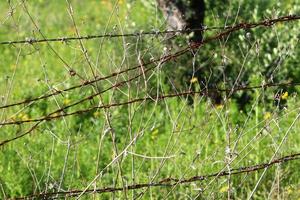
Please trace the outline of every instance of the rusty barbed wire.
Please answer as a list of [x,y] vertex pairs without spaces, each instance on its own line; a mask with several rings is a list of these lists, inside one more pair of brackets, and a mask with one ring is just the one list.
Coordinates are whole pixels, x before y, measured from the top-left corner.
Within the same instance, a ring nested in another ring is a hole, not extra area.
[[[19,125],[24,123],[28,123],[44,121],[49,121],[58,119],[64,117],[86,113],[94,110],[103,109],[122,106],[140,102],[149,101],[155,101],[162,100],[167,98],[182,97],[180,96],[194,95],[209,96],[207,95],[211,92],[232,92],[234,93],[240,91],[260,89],[267,89],[272,87],[289,86],[299,86],[300,84],[300,83],[293,83],[289,82],[291,83],[272,83],[253,86],[245,86],[237,87],[234,89],[228,89],[208,88],[204,88],[200,91],[187,91],[179,93],[171,94],[166,94],[158,96],[151,96],[143,98],[138,98],[128,101],[120,103],[116,103],[99,106],[92,107],[87,109],[80,110],[69,113],[65,112],[67,108],[69,107],[66,107],[62,108],[43,117],[35,119],[31,119],[15,121],[9,121],[0,123],[0,126],[15,125]],[[63,114],[58,114],[56,113],[61,113],[59,112],[64,112]],[[1,147],[2,143],[0,143]],[[89,99],[90,97],[86,98]]]
[[[154,35],[158,36],[161,35],[170,34],[183,33],[183,34],[192,32],[197,31],[202,31],[219,30],[230,29],[234,27],[235,26],[223,26],[225,27],[218,26],[214,26],[210,27],[203,25],[202,28],[194,29],[169,30],[159,30],[145,31],[147,32],[142,31],[130,33],[120,34],[110,34],[90,35],[78,37],[65,37],[53,38],[37,39],[29,37],[28,37],[24,40],[4,41],[0,42],[0,45],[21,44],[27,43],[30,44],[48,42],[66,42],[74,40],[88,40],[102,38],[106,38],[127,37],[139,37],[147,35]],[[290,20],[299,19],[299,16],[295,15],[289,15],[280,18],[268,20],[265,20],[265,26],[270,26],[278,22],[286,21]],[[243,23],[239,24],[241,25],[245,28],[252,28],[258,24],[253,23],[251,24]]]
[[[277,23],[281,22],[285,22],[295,20],[299,20],[300,16],[294,15],[287,15],[289,16],[285,16],[274,19],[268,19],[260,22],[254,23],[241,23],[229,29],[214,36],[208,38],[202,41],[203,42],[195,43],[191,44],[185,48],[173,54],[170,54],[161,58],[155,60],[159,61],[162,63],[161,59],[164,62],[174,59],[181,55],[185,54],[185,53],[198,48],[202,46],[204,44],[210,42],[214,40],[220,39],[233,32],[243,29],[249,29],[259,27],[257,26],[269,27]],[[118,83],[107,89],[80,100],[72,104],[59,109],[49,114],[46,118],[56,113],[62,112],[66,109],[74,106],[91,99],[98,95],[102,94],[102,93],[114,88],[118,87],[139,77],[143,75],[145,72],[155,68],[157,66],[155,66],[145,70],[143,73],[141,73],[137,76],[126,81],[124,81],[120,83]],[[28,130],[22,134],[19,134],[19,135],[12,138],[1,141],[0,146],[4,146],[4,145],[21,138],[31,133],[34,129],[38,127],[39,124],[46,120],[41,120],[43,121],[39,121]],[[149,65],[155,63],[155,61],[151,61],[146,65]],[[143,68],[146,64],[142,65],[144,66],[138,66]]]
[[168,34],[174,34],[179,33],[184,34],[196,31],[199,32],[199,31],[204,32],[202,31],[216,30],[220,30],[229,29],[230,27],[231,26],[217,27],[208,27],[204,25],[203,24],[203,28],[193,29],[172,30],[162,30],[142,31],[137,31],[132,33],[118,34],[110,34],[90,35],[78,37],[63,37],[55,38],[37,39],[29,37],[28,36],[25,40],[5,41],[0,42],[0,45],[22,44],[26,43],[30,44],[48,42],[67,42],[77,40],[89,40],[103,38],[107,38],[128,37],[138,37],[150,35],[160,36]]
[[213,177],[218,178],[230,175],[237,175],[245,173],[251,173],[256,172],[263,169],[269,168],[276,164],[280,164],[285,163],[291,161],[300,160],[300,153],[295,153],[279,158],[267,163],[263,163],[255,165],[236,168],[232,169],[229,171],[220,171],[216,173],[204,175],[196,176],[184,179],[172,178],[172,177],[161,179],[160,181],[149,183],[145,183],[130,185],[125,188],[119,187],[107,187],[95,189],[89,189],[84,192],[84,190],[71,190],[59,192],[42,193],[29,195],[28,196],[20,197],[8,198],[11,200],[20,200],[38,198],[44,199],[50,198],[57,195],[67,197],[74,197],[80,195],[83,191],[85,195],[87,194],[92,194],[96,193],[98,194],[107,193],[118,192],[126,190],[135,190],[143,188],[156,187],[171,187],[175,185],[182,184],[186,184],[199,181],[204,181]]
[[[11,199],[49,198],[56,196],[56,195],[68,197],[77,196],[83,192],[84,194],[99,193],[97,194],[122,191],[127,190],[135,190],[143,188],[156,187],[171,187],[180,184],[186,184],[198,181],[204,181],[212,177],[216,177],[217,178],[230,175],[235,175],[254,172],[268,168],[274,165],[300,159],[300,153],[285,156],[267,163],[263,163],[256,165],[241,167],[233,169],[229,171],[221,171],[217,173],[199,176],[195,176],[185,179],[180,179],[169,177],[156,182],[136,184],[125,187],[107,187],[95,189],[83,190],[72,190],[60,192],[40,193],[22,197],[16,197]],[[133,103],[152,100],[158,100],[162,99],[188,95],[196,95],[194,94],[206,95],[209,90],[217,90],[221,92],[226,92],[230,89],[222,89],[214,88],[210,89],[204,88],[203,91],[197,92],[191,91],[174,94],[170,94],[154,97],[148,97],[136,99],[127,102],[111,104],[95,107],[55,116],[51,116],[52,114],[47,118],[47,116],[39,119],[35,119],[37,123],[26,132],[13,138],[1,142],[0,146],[20,138],[32,132],[38,125],[44,121],[55,119],[65,116],[69,116],[91,111],[91,110],[96,109],[106,108],[127,105]],[[204,44],[216,39],[219,39],[237,30],[244,29],[254,28],[261,25],[268,27],[276,23],[300,19],[300,16],[287,16],[276,19],[268,20],[258,23],[254,23],[250,24],[244,23],[239,24],[216,36],[208,39],[204,42],[192,44],[186,48],[174,54],[168,56],[165,60],[160,58],[154,62],[150,62],[147,65],[157,62],[167,62],[179,56],[184,54],[190,50],[198,48]],[[300,83],[272,83],[255,86],[246,86],[233,88],[234,91],[243,90],[249,90],[274,87],[279,86],[299,85]],[[81,84],[59,91],[33,99],[29,100],[31,102],[50,97],[51,96],[60,94],[63,92],[68,91],[88,85],[100,81],[96,79],[95,80],[87,81]],[[68,108],[75,106],[100,94],[101,93],[96,93],[73,104],[62,108],[51,113],[58,113],[63,112]],[[102,91],[105,92],[113,88],[119,87],[141,76],[138,75],[125,81],[120,82]],[[143,66],[138,66],[125,70],[122,73],[139,68]],[[112,74],[106,77],[115,77],[119,72]],[[19,102],[19,105],[29,103],[29,101]],[[147,71],[155,68],[157,66],[154,66],[147,69]],[[98,79],[104,80],[109,78],[103,77]],[[6,107],[16,106],[11,104]],[[19,124],[28,122],[19,122]],[[7,125],[5,124],[0,124],[1,125]]]
[[201,46],[214,40],[220,39],[225,36],[235,31],[242,29],[249,29],[254,28],[259,26],[263,26],[268,27],[280,22],[283,22],[295,20],[299,20],[300,16],[296,15],[287,15],[289,16],[285,16],[274,19],[265,20],[261,22],[255,23],[241,23],[234,26],[229,26],[228,30],[217,35],[206,39],[201,42],[192,44],[189,46],[173,54],[170,54],[157,59],[154,59],[148,62],[149,63],[144,63],[143,66],[139,65],[134,67],[117,72],[111,74],[105,77],[100,77],[93,80],[87,81],[83,83],[61,90],[57,90],[47,95],[42,95],[42,96],[31,99],[24,100],[19,102],[0,106],[0,109],[6,108],[19,105],[26,104],[32,102],[39,101],[39,100],[48,98],[62,93],[68,91],[92,84],[96,82],[105,80],[119,75],[125,73],[159,62],[163,60],[166,62],[170,60],[174,59],[184,54],[190,50],[198,48]]
[[[89,81],[89,80],[77,85],[61,90],[54,90],[56,91],[46,95],[44,95],[30,99],[25,100],[15,103],[0,106],[0,110],[1,109],[7,108],[19,105],[26,104],[44,99],[60,94],[61,94],[68,91],[83,87],[101,81],[106,80],[113,77],[141,68],[158,62],[164,63],[173,58],[180,56],[180,55],[185,53],[187,51],[181,52],[181,51],[176,53],[164,56],[161,58],[156,59],[142,65],[138,65],[134,67],[116,72],[104,77],[100,77]],[[145,72],[155,68],[155,66],[148,68],[143,72]],[[118,83],[115,85],[119,85],[122,83]],[[136,77],[137,78],[140,76]],[[108,88],[111,89],[113,88]]]

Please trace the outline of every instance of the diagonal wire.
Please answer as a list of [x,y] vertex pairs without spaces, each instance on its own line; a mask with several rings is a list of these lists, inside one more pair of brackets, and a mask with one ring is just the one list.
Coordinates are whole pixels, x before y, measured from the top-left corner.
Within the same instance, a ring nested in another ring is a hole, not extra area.
[[[138,98],[130,100],[125,102],[109,104],[87,108],[88,109],[79,110],[72,112],[68,113],[64,112],[64,114],[56,114],[64,111],[69,107],[65,107],[46,115],[46,116],[35,119],[31,119],[15,121],[9,121],[0,123],[0,126],[13,125],[17,125],[25,123],[29,123],[43,121],[47,121],[59,119],[59,118],[67,116],[78,115],[99,109],[103,109],[107,108],[116,107],[132,104],[140,102],[150,101],[151,102],[154,100],[162,100],[164,99],[178,97],[190,95],[196,95],[207,96],[211,92],[230,92],[234,93],[239,91],[243,91],[261,89],[266,89],[274,87],[285,86],[300,86],[300,83],[269,83],[271,84],[267,84],[252,86],[245,86],[237,87],[233,90],[229,88],[227,89],[209,88],[205,88],[200,91],[186,91],[178,93],[165,94],[157,96],[150,96],[142,98]],[[1,142],[0,145],[1,147]]]
[[[296,15],[287,15],[289,16],[285,16],[274,19],[266,20],[256,23],[241,23],[237,25],[230,28],[226,31],[209,38],[201,42],[197,43],[195,43],[179,51],[172,54],[167,55],[161,58],[156,59],[144,64],[143,65],[143,67],[150,65],[163,60],[166,62],[170,60],[174,59],[184,54],[189,51],[189,50],[198,48],[201,46],[214,40],[220,39],[225,36],[231,33],[232,32],[242,29],[247,29],[254,28],[259,26],[263,26],[268,27],[273,25],[276,23],[290,21],[295,20],[299,20],[300,16]],[[30,99],[25,100],[14,103],[1,106],[0,105],[0,109],[6,108],[18,105],[26,104],[32,102],[37,101],[48,98],[52,96],[60,94],[64,92],[72,90],[86,86],[92,84],[96,82],[105,80],[119,75],[128,72],[138,69],[142,67],[141,64],[137,66],[133,67],[113,73],[107,76],[103,77],[99,77],[92,80],[87,80],[80,84],[61,90],[57,90],[49,94],[44,95]]]
[[[174,59],[182,55],[191,50],[194,50],[200,48],[203,44],[208,43],[215,40],[220,39],[229,34],[236,31],[243,29],[248,29],[255,28],[260,26],[265,27],[269,27],[277,23],[284,22],[286,22],[300,19],[300,16],[296,15],[287,15],[289,16],[285,16],[273,19],[268,19],[260,22],[254,23],[241,23],[229,29],[214,36],[210,37],[203,41],[198,43],[194,43],[183,49],[173,54],[170,54],[162,58],[156,59],[162,63],[164,63]],[[52,117],[50,116],[52,115],[61,112],[63,112],[68,108],[75,106],[84,102],[85,101],[90,100],[99,95],[113,88],[122,86],[123,85],[128,82],[130,82],[143,75],[145,72],[155,68],[156,66],[148,68],[144,71],[144,72],[136,76],[125,81],[120,82],[98,93],[96,93],[92,95],[80,100],[70,105],[64,107],[53,112],[46,116],[46,118]],[[2,141],[1,140],[0,146],[2,146],[8,143],[23,137],[26,135],[31,133],[39,124],[45,120],[45,119],[41,120],[40,120],[28,130],[24,133],[12,138]],[[148,65],[153,64],[155,62],[149,62]]]

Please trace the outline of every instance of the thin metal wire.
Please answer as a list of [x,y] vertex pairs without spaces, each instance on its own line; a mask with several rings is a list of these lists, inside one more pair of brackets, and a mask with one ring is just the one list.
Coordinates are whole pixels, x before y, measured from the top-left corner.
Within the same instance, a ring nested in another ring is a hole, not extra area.
[[[191,50],[193,50],[197,49],[206,43],[222,38],[233,32],[243,29],[250,29],[255,28],[260,26],[264,27],[268,27],[272,26],[277,23],[284,22],[286,22],[300,19],[300,16],[296,15],[287,15],[289,16],[285,16],[274,19],[268,19],[260,22],[254,23],[241,23],[229,29],[214,36],[208,38],[201,42],[195,43],[194,43],[183,49],[173,54],[171,54],[156,60],[161,62],[162,63],[167,62],[176,58],[177,57],[182,55]],[[87,97],[76,102],[70,105],[64,107],[48,114],[46,117],[50,117],[54,114],[58,113],[63,112],[68,108],[75,106],[84,102],[85,101],[92,99],[96,96],[110,90],[110,89],[122,86],[126,83],[130,82],[143,75],[145,72],[155,68],[157,66],[155,66],[145,70],[145,71],[137,76],[134,77],[116,84],[100,92]],[[34,129],[38,127],[40,123],[44,121],[45,119],[41,120],[43,121],[39,121],[28,130],[27,131],[12,138],[1,141],[0,146],[2,146],[16,140],[21,138],[31,133]],[[146,64],[149,65],[155,63],[155,61],[150,62]],[[144,66],[146,65],[145,63]]]
[[110,34],[90,35],[78,37],[65,37],[53,38],[39,39],[28,37],[24,40],[4,41],[0,42],[0,45],[22,44],[26,43],[29,44],[48,42],[61,42],[63,43],[76,40],[89,40],[103,38],[108,38],[129,37],[137,37],[153,35],[158,36],[162,36],[168,34],[175,34],[179,33],[184,34],[192,32],[201,32],[213,30],[222,30],[231,28],[230,26],[222,27],[209,27],[203,26],[203,28],[194,29],[174,30],[162,30],[144,31],[137,31],[132,33],[118,34]]
[[[91,107],[86,109],[74,111],[75,112],[66,113],[67,107],[62,108],[59,110],[46,115],[46,116],[35,119],[31,119],[14,121],[9,121],[0,123],[0,126],[14,125],[18,125],[26,123],[38,122],[55,120],[60,118],[74,115],[78,115],[89,112],[94,110],[103,109],[122,106],[140,102],[151,101],[149,102],[156,101],[171,98],[190,95],[197,95],[208,96],[209,93],[214,92],[232,92],[234,93],[240,91],[250,90],[263,89],[267,89],[272,87],[287,86],[299,86],[300,84],[300,83],[269,83],[271,84],[267,84],[252,86],[245,86],[237,87],[234,89],[227,89],[209,88],[205,88],[198,92],[194,91],[187,91],[179,93],[171,94],[164,94],[164,95],[140,98],[133,99],[129,101],[118,103],[109,104],[100,106]],[[0,146],[3,145],[1,141]],[[63,112],[63,114],[57,114],[60,113]],[[88,98],[86,99],[90,99],[92,98]]]
[[[227,26],[231,28],[225,28],[229,30],[220,33],[213,37],[208,38],[201,42],[192,44],[189,46],[173,54],[168,55],[161,58],[159,58],[143,64],[143,68],[144,67],[161,61],[166,62],[180,56],[184,54],[190,50],[199,48],[201,46],[214,40],[220,39],[221,38],[231,33],[232,32],[242,29],[249,29],[254,28],[259,26],[263,26],[268,27],[274,25],[275,23],[284,22],[295,20],[299,20],[300,16],[294,15],[287,15],[289,16],[285,16],[274,19],[271,19],[256,23],[242,23],[238,24],[235,26]],[[72,86],[72,87],[61,90],[57,90],[49,94],[44,95],[30,99],[29,99],[14,103],[1,106],[0,105],[0,109],[11,107],[13,106],[25,104],[43,99],[49,98],[49,97],[60,94],[63,92],[69,91],[78,88],[95,83],[96,82],[105,80],[133,70],[140,69],[142,66],[140,65],[133,67],[128,69],[113,73],[105,77],[100,77],[93,80],[87,81],[78,85]]]
[[[228,26],[220,27],[216,26],[212,27],[208,27],[203,25],[202,28],[195,29],[173,30],[165,30],[161,31],[157,30],[151,31],[145,31],[147,32],[141,31],[132,33],[120,34],[110,34],[90,35],[78,37],[67,37],[51,38],[47,38],[39,39],[28,37],[28,38],[24,40],[4,41],[0,42],[0,45],[23,44],[26,43],[30,44],[48,42],[66,42],[74,40],[88,40],[102,38],[128,37],[139,37],[147,35],[158,35],[156,36],[168,34],[184,33],[197,32],[195,31],[201,32],[213,30],[218,30],[231,29],[237,26]],[[296,15],[289,15],[275,19],[264,20],[264,25],[266,26],[270,26],[278,22],[286,21],[295,20],[300,18],[300,16]],[[259,25],[263,25],[260,23],[250,23],[252,24],[244,23],[240,23],[239,25],[243,26],[245,29],[250,28],[254,28],[252,27]]]
[[[295,153],[279,158],[267,163],[263,163],[255,165],[236,168],[229,171],[220,171],[216,173],[204,175],[189,177],[191,178],[182,179],[172,178],[172,177],[161,179],[160,181],[152,183],[145,183],[130,185],[125,188],[117,187],[109,187],[94,189],[89,189],[84,192],[84,194],[91,194],[96,193],[100,194],[105,193],[119,192],[124,190],[135,190],[143,188],[156,187],[171,187],[175,185],[182,184],[186,184],[195,182],[204,181],[214,177],[219,178],[230,175],[237,175],[245,173],[251,173],[256,172],[260,170],[269,168],[274,165],[283,163],[291,161],[300,160],[300,153]],[[11,199],[19,200],[36,198],[47,199],[53,197],[51,196],[59,195],[62,197],[73,197],[77,196],[83,192],[83,190],[68,190],[68,191],[45,193],[34,194],[22,197],[16,197]]]

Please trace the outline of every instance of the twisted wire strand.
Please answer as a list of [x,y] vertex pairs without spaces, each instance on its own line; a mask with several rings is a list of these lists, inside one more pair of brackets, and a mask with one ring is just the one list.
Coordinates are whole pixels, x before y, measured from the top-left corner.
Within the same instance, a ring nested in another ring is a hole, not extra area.
[[[182,55],[191,50],[194,50],[199,48],[203,45],[212,41],[223,38],[233,32],[243,29],[250,29],[255,28],[260,26],[264,27],[268,27],[272,26],[277,23],[298,20],[300,19],[300,15],[289,15],[273,19],[268,19],[260,22],[252,23],[241,23],[234,26],[225,31],[213,36],[206,39],[201,42],[191,44],[185,48],[173,54],[170,54],[161,58],[155,60],[161,62],[159,63],[164,63],[174,59]],[[75,106],[84,102],[92,99],[96,96],[108,91],[113,88],[119,87],[127,83],[132,81],[141,76],[146,72],[150,70],[155,68],[156,66],[148,68],[142,73],[136,76],[125,81],[120,82],[106,89],[78,101],[70,105],[61,108],[57,110],[52,112],[45,117],[48,118],[52,115],[57,113],[62,112],[68,108]],[[21,138],[29,134],[38,127],[39,124],[45,120],[45,119],[40,120],[28,130],[22,134],[9,139],[4,140],[0,142],[0,146],[4,146],[4,145]],[[146,65],[155,64],[155,61],[151,61],[148,63],[138,67],[142,67]]]
[[[97,193],[98,194],[107,193],[118,192],[126,190],[135,190],[144,188],[157,187],[171,187],[175,185],[182,184],[186,184],[195,182],[204,181],[214,177],[219,178],[226,176],[233,175],[238,175],[246,173],[253,173],[263,169],[269,168],[276,164],[280,164],[292,161],[299,160],[300,158],[300,153],[296,153],[284,156],[267,163],[262,163],[255,165],[241,167],[232,169],[229,171],[220,171],[215,173],[204,175],[195,176],[184,179],[172,178],[172,177],[161,179],[160,181],[149,183],[144,183],[129,185],[125,188],[119,187],[108,187],[93,189],[89,189],[85,191],[84,195]],[[11,200],[21,200],[35,198],[50,198],[56,195],[63,197],[74,197],[80,195],[84,190],[69,190],[67,191],[56,192],[44,193],[34,194],[22,197],[11,198]]]
[[168,34],[178,34],[176,33],[184,34],[196,31],[200,32],[198,31],[204,32],[202,31],[218,30],[229,29],[230,27],[231,26],[219,27],[211,27],[203,26],[203,28],[194,29],[170,30],[165,30],[159,31],[161,30],[146,31],[142,31],[138,32],[138,31],[130,33],[120,34],[107,34],[93,35],[89,35],[78,37],[63,37],[55,38],[37,39],[28,37],[27,39],[23,40],[5,41],[1,41],[0,44],[1,45],[24,44],[31,44],[49,42],[61,42],[63,43],[76,40],[89,40],[103,38],[108,38],[129,37],[139,37],[153,35],[158,36],[162,36]]
[[249,29],[254,28],[259,26],[263,26],[268,27],[280,22],[285,22],[295,20],[299,20],[300,16],[296,15],[289,15],[273,19],[265,20],[261,22],[255,23],[241,23],[234,26],[229,26],[225,28],[228,30],[217,35],[204,40],[198,43],[194,43],[187,47],[173,54],[170,54],[157,59],[154,59],[142,65],[138,65],[127,69],[116,72],[104,77],[99,77],[95,79],[86,81],[80,84],[61,90],[57,90],[49,94],[44,95],[30,99],[23,100],[15,103],[3,105],[0,108],[1,109],[7,108],[19,105],[26,104],[44,99],[69,91],[89,85],[93,84],[97,82],[106,80],[113,77],[144,67],[165,60],[164,62],[174,59],[184,54],[190,50],[198,48],[201,46],[214,40],[220,39],[225,36],[235,31],[242,29]]
[[[300,83],[272,83],[268,84],[265,84],[253,86],[245,86],[237,87],[233,90],[229,88],[230,89],[207,88],[205,88],[200,91],[187,91],[178,93],[170,94],[165,94],[157,96],[150,96],[142,98],[139,98],[133,99],[129,101],[118,103],[108,104],[100,106],[96,106],[85,109],[79,110],[73,112],[67,113],[66,112],[67,107],[62,108],[43,117],[32,119],[13,121],[9,121],[0,123],[0,126],[15,125],[20,125],[20,124],[36,122],[56,120],[57,119],[74,115],[78,115],[82,114],[87,113],[94,110],[111,108],[112,107],[116,107],[133,104],[135,103],[142,102],[151,101],[149,102],[157,101],[170,98],[185,96],[190,95],[195,95],[208,96],[208,93],[213,92],[232,92],[234,93],[240,91],[252,90],[261,89],[266,89],[274,87],[287,86],[299,86],[300,84]],[[62,113],[63,111],[63,114],[56,114],[58,113]],[[1,147],[2,143],[0,143]],[[72,104],[70,107],[73,106]]]

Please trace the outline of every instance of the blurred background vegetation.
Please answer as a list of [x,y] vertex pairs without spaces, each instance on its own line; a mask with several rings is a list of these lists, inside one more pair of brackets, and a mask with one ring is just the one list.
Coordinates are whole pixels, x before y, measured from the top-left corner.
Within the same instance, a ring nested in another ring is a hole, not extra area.
[[[93,186],[98,187],[118,186],[155,181],[168,177],[188,177],[218,172],[227,165],[228,147],[233,158],[231,167],[235,168],[269,161],[278,147],[277,157],[300,151],[299,124],[298,120],[299,105],[298,86],[235,92],[233,98],[227,99],[225,94],[218,94],[222,100],[194,95],[192,104],[183,97],[166,99],[158,102],[144,102],[111,108],[107,111],[99,110],[43,123],[29,135],[3,146],[0,151],[0,199],[44,192],[51,192],[74,189],[84,189],[100,171],[102,175]],[[203,45],[197,52],[189,53],[163,65],[147,74],[147,86],[142,77],[119,88],[105,92],[102,96],[103,104],[124,102],[136,98],[142,98],[148,95],[159,95],[190,90],[199,91],[205,87],[231,88],[235,86],[258,85],[265,83],[300,82],[299,54],[299,21],[275,24],[270,28],[259,28],[237,31],[222,39]],[[51,91],[63,89],[83,82],[76,76],[71,76],[65,65],[53,52],[47,43],[26,44],[0,45],[0,106],[39,96]],[[162,30],[168,27],[155,0],[93,0],[87,1],[71,0],[75,22],[81,35],[137,33]],[[41,0],[27,1],[0,1],[0,41],[42,38],[29,16],[28,12],[41,32],[48,38],[76,36],[76,30],[68,11],[68,3],[64,1],[51,1]],[[141,57],[145,62],[179,50],[189,45],[189,35],[178,34],[173,37],[166,35],[158,35],[134,37],[103,38],[83,41],[97,76],[103,76],[138,65]],[[206,0],[204,26],[209,27],[222,27],[244,22],[257,22],[291,14],[300,15],[300,6],[297,0],[212,1]],[[269,168],[254,195],[254,199],[293,199],[300,198],[299,171],[299,160]],[[23,105],[0,110],[0,121],[33,119],[43,116],[61,107],[69,105],[94,93],[93,88],[88,86],[31,104]],[[229,187],[226,177],[213,181],[208,180],[191,184],[178,185],[173,191],[169,188],[154,188],[147,190],[141,198],[150,199],[168,198],[173,199],[195,198],[201,188],[206,190],[200,194],[204,198],[225,198]],[[83,53],[79,41],[49,43],[51,47],[79,74],[89,81],[94,78]],[[244,199],[249,196],[262,172],[231,177],[231,195],[236,199]],[[30,128],[34,124],[22,124],[10,126],[1,126],[0,141],[17,136]],[[98,83],[97,87],[104,90],[114,83],[126,80],[141,72],[134,71]],[[120,160],[106,167],[115,157],[114,142],[120,152],[138,135],[137,140]],[[99,99],[94,99],[65,110],[70,112],[99,105]],[[125,193],[118,193],[93,195],[97,199],[125,198]],[[216,29],[202,32],[204,40],[223,31]],[[128,192],[128,198],[136,198],[142,190]],[[111,128],[107,123],[108,112],[115,136],[110,136]],[[148,159],[147,157],[171,157],[168,159]],[[91,199],[89,194],[82,199]],[[284,138],[284,146],[279,146]]]

